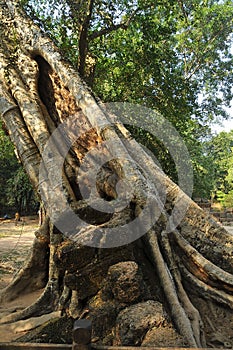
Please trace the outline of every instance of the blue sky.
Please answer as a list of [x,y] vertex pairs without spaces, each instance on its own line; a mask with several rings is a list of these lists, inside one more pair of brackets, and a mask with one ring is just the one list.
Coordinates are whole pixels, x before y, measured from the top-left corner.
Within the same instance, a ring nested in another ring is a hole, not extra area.
[[223,125],[219,125],[215,124],[212,128],[213,131],[218,133],[222,131],[230,132],[228,131],[233,130],[233,101],[232,104],[231,108],[227,109],[228,113],[229,113],[230,117],[229,119],[224,121],[221,124]]

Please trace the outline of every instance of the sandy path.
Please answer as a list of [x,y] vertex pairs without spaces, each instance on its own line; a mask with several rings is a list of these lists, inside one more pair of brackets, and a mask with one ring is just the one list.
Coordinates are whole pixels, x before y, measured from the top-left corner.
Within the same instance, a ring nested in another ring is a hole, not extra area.
[[19,232],[14,234],[9,235],[3,235],[6,237],[0,237],[0,254],[9,252],[13,250],[24,249],[28,247],[29,248],[31,247],[34,237],[34,233],[32,232],[27,232],[19,230]]
[[[1,221],[0,224],[0,289],[8,285],[14,276],[24,263],[28,256],[34,239],[34,233],[38,226],[38,220],[36,219],[24,218],[24,221],[15,226],[14,221],[9,220]],[[9,313],[26,307],[34,302],[40,295],[43,291],[38,291],[25,295],[23,295],[13,301],[0,305],[0,318]],[[12,341],[19,337],[21,334],[13,332],[8,325],[0,325],[0,342],[5,342]]]
[[14,221],[7,220],[0,222],[0,288],[3,288],[7,285],[24,263],[30,251],[34,238],[34,233],[38,226],[38,220],[26,218],[22,221],[16,227]]
[[15,248],[26,247],[31,247],[34,236],[34,232],[37,228],[38,227],[37,220],[30,220],[24,219],[24,221],[16,226],[14,222],[10,221],[9,220],[0,222],[0,255],[6,252]]

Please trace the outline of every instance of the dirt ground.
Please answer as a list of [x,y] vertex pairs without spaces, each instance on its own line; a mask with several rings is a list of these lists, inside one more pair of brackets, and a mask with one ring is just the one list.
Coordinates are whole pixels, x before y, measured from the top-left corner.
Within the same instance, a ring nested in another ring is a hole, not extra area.
[[28,217],[26,218],[22,218],[22,221],[15,226],[14,220],[8,220],[0,221],[0,288],[3,288],[7,285],[24,263],[30,251],[34,237],[34,233],[38,226],[38,219],[33,217]]
[[[38,219],[26,217],[16,227],[13,220],[8,220],[0,221],[0,289],[6,287],[14,277],[17,272],[23,265],[28,256],[34,237],[34,233],[38,226]],[[0,319],[4,316],[14,311],[22,309],[31,304],[38,298],[42,291],[37,291],[28,295],[22,296],[16,300],[0,305]],[[7,342],[15,340],[27,332],[24,331],[17,332],[11,325],[0,325],[0,342]],[[227,226],[226,229],[233,234],[233,226]],[[208,315],[208,310],[205,311]]]
[[[16,227],[14,220],[8,220],[0,221],[0,289],[6,287],[11,281],[20,268],[22,267],[27,258],[34,239],[34,233],[38,226],[38,219],[33,217],[25,217]],[[0,305],[0,318],[9,313],[23,308],[33,303],[37,299],[41,292],[40,290],[29,295],[23,296],[11,302]],[[0,342],[5,342],[12,341],[22,335],[17,333],[10,329],[9,325],[0,325]]]

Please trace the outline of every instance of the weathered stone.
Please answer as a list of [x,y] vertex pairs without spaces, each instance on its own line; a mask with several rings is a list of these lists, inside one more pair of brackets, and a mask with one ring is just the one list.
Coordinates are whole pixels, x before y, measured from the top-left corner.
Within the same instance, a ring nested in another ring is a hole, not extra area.
[[98,337],[101,335],[103,338],[107,336],[112,333],[112,328],[114,327],[116,319],[118,313],[118,309],[117,305],[113,302],[109,301],[104,303],[99,305],[100,306],[95,305],[95,308],[90,307],[90,316],[92,320],[93,328],[93,337]]
[[148,331],[154,327],[158,327],[166,322],[164,311],[161,303],[154,301],[150,300],[145,302],[139,303],[126,308],[122,311],[119,314],[116,321],[115,336],[115,341],[114,345],[141,345],[143,339],[145,335]]
[[145,346],[150,347],[150,346],[163,347],[176,347],[174,348],[181,347],[186,347],[187,345],[184,340],[182,336],[179,335],[171,325],[170,326],[166,324],[165,327],[154,327],[147,332],[145,336],[141,345],[141,346]]
[[143,280],[141,272],[136,262],[132,261],[128,261],[124,262],[121,262],[110,267],[108,271],[108,279],[110,284],[112,288],[112,292],[115,299],[122,303],[130,303],[134,302],[139,299],[143,291]]

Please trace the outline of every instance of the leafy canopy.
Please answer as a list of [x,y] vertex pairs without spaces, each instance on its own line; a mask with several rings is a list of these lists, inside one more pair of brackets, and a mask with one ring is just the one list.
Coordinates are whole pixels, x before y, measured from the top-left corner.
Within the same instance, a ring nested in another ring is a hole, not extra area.
[[214,182],[214,189],[213,193],[218,201],[225,207],[233,207],[233,129],[229,132],[222,132],[212,138],[208,145],[208,149],[209,153],[213,160],[213,168],[215,181]]
[[[229,105],[232,98],[232,89],[233,77],[232,66],[233,60],[231,50],[232,41],[233,9],[231,0],[177,0],[154,1],[150,0],[54,0],[48,1],[23,0],[22,4],[29,14],[55,41],[65,55],[78,69],[80,74],[103,101],[127,101],[142,104],[157,110],[175,126],[185,141],[190,152],[194,168],[195,187],[194,194],[208,196],[214,181],[208,179],[212,173],[212,157],[207,156],[203,143],[210,135],[210,123],[227,117],[224,107]],[[158,140],[152,139],[147,132],[131,130],[136,137],[140,133],[140,140],[147,144],[151,142],[151,147],[166,171],[175,181],[176,171],[172,162],[161,149]]]
[[31,184],[30,184],[27,176],[18,160],[14,151],[14,148],[10,140],[8,135],[6,135],[4,125],[3,126],[0,120],[0,186],[1,190],[0,197],[0,215],[4,215],[7,211],[12,210],[19,211],[20,213],[25,212],[30,212],[33,210],[35,210],[38,205],[37,200],[35,197]]

